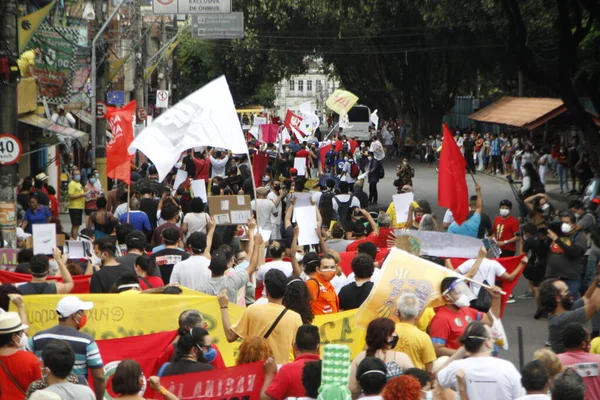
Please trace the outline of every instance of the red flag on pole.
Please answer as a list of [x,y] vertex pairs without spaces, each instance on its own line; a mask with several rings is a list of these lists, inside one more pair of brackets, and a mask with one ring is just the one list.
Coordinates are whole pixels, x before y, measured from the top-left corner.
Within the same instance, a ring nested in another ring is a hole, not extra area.
[[332,144],[327,144],[329,145],[324,146],[319,149],[319,153],[321,168],[321,172],[325,172],[326,155],[332,148]]
[[287,110],[284,126],[289,130],[294,132],[302,137],[306,136],[305,132],[302,129],[302,124],[303,118],[293,113],[289,110]]
[[120,180],[130,185],[131,164],[130,166],[133,155],[129,154],[127,149],[134,139],[134,117],[137,105],[135,99],[122,108],[106,107],[106,118],[112,132],[113,137],[107,145],[106,151],[107,157],[107,177]]
[[439,205],[450,209],[457,224],[462,224],[466,219],[469,211],[468,200],[468,190],[466,180],[466,162],[455,141],[451,132],[445,123],[443,125],[444,136],[443,134],[442,149],[439,163],[438,186],[438,201]]

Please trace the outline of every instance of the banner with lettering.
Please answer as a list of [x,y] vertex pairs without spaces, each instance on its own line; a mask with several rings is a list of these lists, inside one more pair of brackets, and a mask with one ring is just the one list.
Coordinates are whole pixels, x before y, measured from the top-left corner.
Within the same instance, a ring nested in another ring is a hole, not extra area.
[[[17,260],[17,256],[19,249],[3,248],[0,251],[0,272],[8,271],[12,271],[16,268],[18,264]],[[5,282],[0,275],[0,282],[4,283]]]
[[[19,283],[31,282],[32,276],[29,274],[24,274],[0,270],[0,283],[10,283],[18,286]],[[81,294],[90,292],[90,276],[78,275],[80,276],[73,276],[74,287],[71,293],[74,294]],[[62,277],[50,276],[46,279],[53,280],[57,282],[62,282]]]
[[326,102],[326,106],[338,114],[341,115],[347,114],[350,109],[355,105],[358,100],[358,97],[352,93],[348,91],[337,89],[330,95]]
[[[166,388],[172,393],[180,399],[193,400],[259,400],[262,386],[264,382],[264,371],[263,366],[264,362],[255,362],[225,369],[161,377],[161,385]],[[156,399],[163,398],[159,395],[154,397]]]
[[[216,297],[202,294],[186,289],[182,295],[149,294],[131,295],[107,294],[83,294],[77,295],[81,300],[94,302],[94,308],[88,312],[88,322],[82,331],[98,340],[136,336],[160,332],[170,331],[178,327],[178,317],[181,312],[188,309],[199,310],[208,324],[207,328],[214,343],[218,346],[227,366],[235,365],[235,361],[241,341],[230,343],[226,339],[222,325],[220,310]],[[363,350],[365,336],[365,332],[356,326],[355,316],[357,309],[328,315],[316,316],[313,324],[319,327],[322,344],[346,344],[351,348],[353,357]],[[28,336],[54,326],[58,324],[55,308],[62,295],[24,296],[29,322]],[[230,318],[233,324],[240,318],[245,309],[230,303],[229,308]]]

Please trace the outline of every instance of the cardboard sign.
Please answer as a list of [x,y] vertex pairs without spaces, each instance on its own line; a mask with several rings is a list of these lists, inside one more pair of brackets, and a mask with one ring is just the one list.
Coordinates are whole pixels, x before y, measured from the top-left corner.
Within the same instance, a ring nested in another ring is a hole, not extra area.
[[212,196],[208,197],[209,211],[214,220],[217,225],[230,225],[247,224],[252,215],[250,200],[250,196],[246,195],[229,195],[225,196]]

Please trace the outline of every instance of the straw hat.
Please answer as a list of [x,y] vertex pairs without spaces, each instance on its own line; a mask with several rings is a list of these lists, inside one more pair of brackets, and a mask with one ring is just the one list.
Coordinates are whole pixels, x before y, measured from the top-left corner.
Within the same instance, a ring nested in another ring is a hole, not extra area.
[[22,323],[22,322],[17,312],[7,312],[0,314],[0,334],[14,333],[22,331],[28,328],[28,326]]

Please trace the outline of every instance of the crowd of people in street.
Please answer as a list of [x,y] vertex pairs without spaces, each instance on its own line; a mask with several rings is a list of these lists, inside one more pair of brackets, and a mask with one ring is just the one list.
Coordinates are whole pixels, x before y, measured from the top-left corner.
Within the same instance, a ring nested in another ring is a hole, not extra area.
[[[511,174],[522,181],[518,199],[501,201],[494,216],[483,212],[485,196],[478,184],[470,201],[470,212],[465,222],[457,225],[450,210],[438,219],[425,199],[411,202],[406,222],[397,220],[395,204],[377,193],[391,158],[399,160],[393,180],[397,193],[412,193],[420,183],[409,154],[400,152],[397,139],[406,140],[408,125],[392,120],[373,131],[370,141],[357,141],[340,129],[324,140],[297,137],[268,144],[249,136],[247,156],[212,147],[188,150],[162,183],[152,163],[132,165],[130,188],[118,182],[103,189],[98,170],[86,165],[71,168],[67,194],[71,230],[65,233],[61,226],[55,188],[47,185],[45,173],[23,179],[18,189],[20,250],[15,271],[32,276],[26,283],[0,285],[0,399],[104,399],[107,387],[102,355],[93,337],[83,331],[94,304],[72,294],[75,276],[89,276],[91,293],[123,293],[149,291],[178,295],[183,287],[218,299],[220,328],[228,342],[241,341],[236,364],[264,361],[265,380],[259,399],[452,399],[473,400],[554,399],[600,399],[600,295],[598,274],[600,239],[595,202],[588,206],[575,199],[563,210],[551,202],[544,189],[545,176],[557,175],[562,189],[581,187],[593,176],[587,155],[575,138],[571,144],[534,151],[531,144],[504,135],[456,134],[455,140],[467,160],[467,171]],[[394,245],[395,230],[445,232],[484,240],[478,256],[454,268],[447,259],[427,258],[461,275],[443,279],[437,288],[446,303],[439,308],[424,307],[418,295],[407,290],[393,300],[398,314],[372,320],[365,331],[366,348],[351,360],[348,384],[335,390],[321,387],[321,377],[328,373],[322,355],[323,333],[313,324],[316,317],[360,308],[377,286],[388,249]],[[529,282],[529,290],[517,298],[539,304],[535,318],[548,318],[547,345],[519,370],[503,357],[492,328],[501,311],[501,285],[518,280],[522,273]],[[148,383],[163,399],[178,399],[160,383],[164,377],[225,368],[221,351],[212,338],[203,310],[180,310],[177,338]],[[55,223],[59,234],[88,244],[91,251],[88,258],[74,259],[58,248],[51,254],[37,254],[26,244],[33,225]],[[244,224],[219,224],[214,211],[191,186],[195,180],[203,180],[207,196],[248,195],[253,216]],[[25,297],[43,294],[64,294],[53,306],[59,318],[56,326],[30,335]],[[112,377],[112,392],[124,399],[142,399],[142,369],[136,360],[123,360]],[[295,215],[301,201],[315,208],[318,243],[299,245],[299,230]],[[440,137],[431,136],[424,146],[423,161],[433,168],[442,146]],[[522,256],[516,269],[509,271],[489,252],[490,246],[500,250],[499,258]],[[241,317],[233,319],[228,308],[233,304],[245,307]],[[341,268],[342,256],[350,254],[351,274]],[[295,168],[294,158],[306,159],[305,172]],[[175,187],[178,171],[185,171],[187,178]],[[487,296],[487,307],[474,301]],[[258,168],[258,156],[267,161]]]

